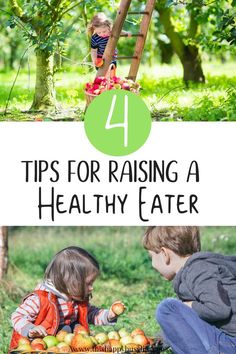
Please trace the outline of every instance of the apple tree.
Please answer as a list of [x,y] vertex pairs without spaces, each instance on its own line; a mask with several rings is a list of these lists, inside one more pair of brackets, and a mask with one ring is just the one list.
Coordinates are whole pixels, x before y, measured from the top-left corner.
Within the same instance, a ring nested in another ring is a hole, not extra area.
[[8,266],[8,228],[3,226],[0,226],[0,279],[1,279],[6,275]]
[[35,48],[36,58],[36,79],[34,99],[30,110],[36,110],[55,109],[56,104],[54,82],[54,53],[62,48],[66,37],[63,26],[63,20],[69,12],[80,6],[83,6],[85,1],[71,0],[10,0],[11,9],[13,14],[11,20],[11,27],[17,25],[28,43]]
[[166,34],[170,40],[171,44],[183,67],[183,76],[185,81],[205,82],[205,78],[202,67],[200,50],[208,48],[212,51],[214,46],[215,51],[219,50],[223,41],[224,45],[227,40],[231,41],[231,44],[235,43],[236,34],[235,23],[235,10],[236,0],[159,0],[156,5],[156,9],[159,14],[159,18]]

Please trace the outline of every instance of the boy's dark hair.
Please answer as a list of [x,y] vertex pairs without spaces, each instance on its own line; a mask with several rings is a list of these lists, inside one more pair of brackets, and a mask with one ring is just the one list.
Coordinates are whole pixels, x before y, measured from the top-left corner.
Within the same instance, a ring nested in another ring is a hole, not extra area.
[[198,227],[192,226],[152,226],[148,228],[143,239],[143,246],[148,250],[150,250],[156,253],[160,252],[162,247],[165,247],[171,250],[180,256],[185,256],[190,255],[201,250],[200,233]]
[[86,280],[88,276],[98,276],[100,271],[99,265],[97,261],[90,253],[83,249],[75,246],[71,246],[64,249],[57,253],[47,267],[45,273],[44,280],[50,280],[58,291],[70,296],[80,297],[83,301],[87,299],[86,288]]

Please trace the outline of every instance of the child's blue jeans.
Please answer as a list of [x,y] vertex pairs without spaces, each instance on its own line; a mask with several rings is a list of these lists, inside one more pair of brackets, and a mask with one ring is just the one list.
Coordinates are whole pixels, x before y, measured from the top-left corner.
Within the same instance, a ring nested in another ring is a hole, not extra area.
[[162,329],[166,341],[171,347],[175,354],[236,354],[236,337],[229,336],[214,326],[202,320],[195,311],[180,301],[175,299],[169,298],[161,302],[157,308],[156,317]]

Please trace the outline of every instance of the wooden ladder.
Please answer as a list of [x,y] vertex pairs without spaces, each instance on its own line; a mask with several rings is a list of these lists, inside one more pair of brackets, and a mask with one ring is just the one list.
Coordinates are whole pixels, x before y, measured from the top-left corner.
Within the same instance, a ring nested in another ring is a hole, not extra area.
[[121,0],[120,5],[116,19],[115,19],[111,35],[107,44],[103,57],[104,61],[104,65],[97,71],[97,76],[105,76],[109,68],[109,66],[113,58],[115,49],[118,41],[120,37],[127,37],[126,33],[123,35],[121,34],[126,17],[130,14],[133,15],[143,15],[142,19],[139,32],[136,34],[132,34],[132,37],[137,37],[136,43],[133,56],[118,56],[117,60],[128,59],[132,59],[132,60],[128,76],[129,79],[136,80],[137,75],[145,44],[152,15],[155,5],[156,0],[148,0],[144,11],[129,11],[132,0]]

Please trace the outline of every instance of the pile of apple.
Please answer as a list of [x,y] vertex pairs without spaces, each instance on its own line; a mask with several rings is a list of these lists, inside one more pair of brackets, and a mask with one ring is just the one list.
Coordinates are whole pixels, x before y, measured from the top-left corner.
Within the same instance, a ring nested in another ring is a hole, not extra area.
[[18,347],[15,351],[22,351],[26,352],[37,351],[41,351],[57,353],[84,352],[84,351],[105,352],[117,352],[130,350],[131,351],[140,350],[153,343],[152,339],[147,337],[142,329],[137,328],[130,333],[124,328],[120,329],[119,331],[101,332],[93,336],[89,334],[83,326],[79,325],[75,328],[74,333],[69,333],[61,329],[55,336],[50,335],[43,338],[36,338],[31,342],[26,338],[21,337]]
[[[83,352],[85,351],[104,352],[117,352],[130,350],[134,351],[137,350],[141,350],[147,346],[154,344],[152,339],[147,337],[142,329],[136,328],[130,334],[124,327],[118,331],[102,332],[92,335],[87,329],[81,325],[77,325],[75,328],[73,333],[69,333],[64,330],[60,330],[55,336],[49,335],[43,338],[36,338],[31,341],[29,339],[22,337],[19,341],[16,350],[25,352],[38,351],[58,353]],[[124,312],[125,308],[123,304],[119,303],[114,303],[111,310],[117,315],[119,315]]]
[[94,81],[92,82],[86,83],[85,88],[85,92],[89,94],[95,95],[99,95],[103,92],[108,90],[119,89],[127,90],[137,94],[138,93],[140,89],[140,85],[136,82],[133,81],[129,79],[123,79],[116,76],[109,80],[105,77],[96,77]]

